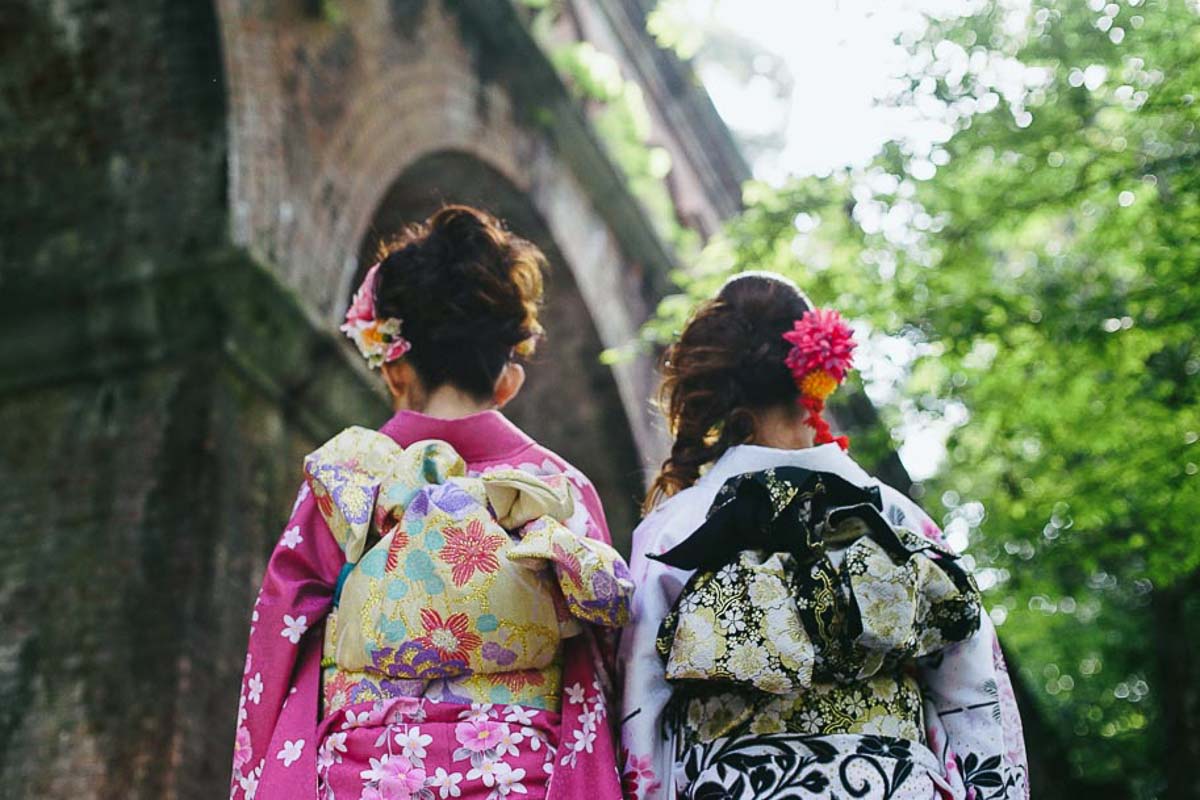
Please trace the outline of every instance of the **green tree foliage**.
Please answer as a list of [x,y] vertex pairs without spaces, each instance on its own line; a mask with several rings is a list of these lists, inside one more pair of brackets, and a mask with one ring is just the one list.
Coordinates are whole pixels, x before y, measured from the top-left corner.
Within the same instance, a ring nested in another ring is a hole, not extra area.
[[[680,280],[682,295],[666,300],[646,336],[663,339],[677,328],[696,298],[709,295],[732,270],[768,268],[791,274],[822,304],[834,305],[862,322],[874,343],[902,345],[903,389],[885,413],[954,420],[943,467],[925,486],[927,503],[969,547],[1001,631],[1042,716],[1056,733],[1076,775],[1123,785],[1139,797],[1159,796],[1179,744],[1170,737],[1197,732],[1195,719],[1175,731],[1172,704],[1195,702],[1199,621],[1159,618],[1159,601],[1194,587],[1200,567],[1199,492],[1200,295],[1200,7],[1184,0],[1036,0],[1022,7],[988,2],[962,18],[930,21],[924,33],[908,42],[912,69],[893,102],[922,111],[943,133],[926,142],[891,142],[866,171],[796,182],[782,189],[749,186],[746,210]],[[1181,669],[1162,647],[1173,636],[1186,642],[1190,687],[1167,684]],[[871,347],[876,365],[898,348]],[[1173,782],[1171,796],[1191,796]]]

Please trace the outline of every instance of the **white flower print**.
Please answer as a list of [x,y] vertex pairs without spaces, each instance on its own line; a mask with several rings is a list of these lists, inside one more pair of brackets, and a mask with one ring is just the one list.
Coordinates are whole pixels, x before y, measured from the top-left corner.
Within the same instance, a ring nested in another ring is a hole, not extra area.
[[535,714],[535,709],[516,705],[510,705],[505,708],[504,721],[517,724],[524,726],[530,725]]
[[797,721],[799,726],[799,732],[809,734],[816,734],[822,732],[824,721],[820,711],[814,708],[803,709],[797,717]]
[[469,780],[480,779],[486,787],[490,788],[495,785],[498,771],[502,767],[508,767],[493,759],[488,759],[484,758],[479,765],[469,771],[465,777]]
[[303,541],[299,526],[294,526],[285,530],[281,540],[281,545],[294,550],[296,546]]
[[380,759],[369,758],[370,765],[368,769],[360,771],[360,777],[366,782],[370,783],[379,781],[386,777],[387,773],[385,768],[388,760],[388,754],[383,754]]
[[283,616],[284,626],[280,636],[287,639],[294,645],[298,644],[301,637],[307,629],[307,619],[305,615],[301,615],[295,618],[286,614]]
[[255,704],[260,704],[262,694],[264,687],[261,674],[256,672],[254,676],[247,682],[247,696],[250,701]]
[[726,632],[733,633],[744,631],[745,627],[745,622],[742,610],[737,608],[731,608],[726,611],[721,620],[721,626]]
[[534,728],[526,726],[521,729],[522,734],[529,744],[529,749],[535,752],[539,750],[543,743],[543,735]]
[[277,753],[276,757],[283,762],[285,767],[290,767],[294,762],[300,758],[305,742],[302,738],[295,741],[288,740],[284,742],[283,748]]
[[348,734],[344,732],[330,734],[321,745],[318,752],[317,768],[326,768],[342,761],[341,754],[347,752],[346,739]]
[[435,773],[430,780],[430,787],[438,789],[439,798],[460,797],[462,792],[458,785],[464,778],[462,774],[457,772],[451,773],[447,772],[444,768],[438,767]]
[[257,771],[253,771],[239,779],[239,783],[243,791],[246,800],[251,800],[255,797],[258,785],[258,776]]
[[592,732],[596,731],[597,715],[596,711],[590,711],[580,715],[580,721],[581,727],[584,732]]
[[572,745],[573,750],[577,752],[584,751],[591,753],[593,752],[593,745],[596,739],[596,735],[595,731],[575,730],[573,734],[574,741]]
[[483,722],[496,715],[493,709],[493,704],[488,703],[486,704],[472,702],[470,709],[460,712],[459,719],[470,722]]
[[511,793],[525,794],[528,790],[519,782],[525,777],[526,771],[522,768],[513,769],[509,765],[502,763],[497,764],[496,785],[497,792],[503,797]]
[[519,756],[519,750],[517,746],[524,740],[524,736],[519,731],[508,729],[501,733],[500,737],[496,746],[496,751],[499,756],[511,755],[514,756]]
[[565,690],[570,703],[575,704],[580,704],[584,703],[585,697],[585,689],[578,683],[575,684]]
[[722,584],[726,586],[732,585],[737,578],[737,567],[733,564],[727,564],[718,571],[715,578]]
[[843,708],[845,713],[855,718],[859,717],[866,713],[868,706],[866,698],[856,692],[852,695],[845,698],[843,702]]
[[352,710],[346,711],[346,718],[342,725],[342,730],[347,730],[351,728],[366,726],[369,722],[371,712],[368,709],[357,713]]
[[405,757],[410,759],[423,759],[427,757],[426,746],[432,743],[433,739],[431,735],[422,734],[418,726],[412,726],[406,730],[396,733],[394,739],[396,744],[400,746]]

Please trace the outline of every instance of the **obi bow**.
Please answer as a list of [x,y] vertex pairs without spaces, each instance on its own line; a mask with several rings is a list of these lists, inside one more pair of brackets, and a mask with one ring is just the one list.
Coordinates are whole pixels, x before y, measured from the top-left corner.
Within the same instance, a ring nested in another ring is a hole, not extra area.
[[835,475],[796,468],[782,468],[736,476],[723,486],[705,523],[680,545],[656,558],[672,566],[696,570],[661,625],[657,643],[669,680],[730,683],[774,694],[791,694],[818,683],[858,681],[971,636],[979,624],[979,593],[953,553],[911,531],[890,525],[882,516],[878,489],[858,487]]

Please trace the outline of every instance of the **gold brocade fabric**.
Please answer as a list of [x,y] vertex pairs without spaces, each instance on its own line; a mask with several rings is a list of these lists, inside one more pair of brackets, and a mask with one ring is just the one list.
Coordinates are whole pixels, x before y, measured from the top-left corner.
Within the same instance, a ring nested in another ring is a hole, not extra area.
[[826,683],[813,685],[803,691],[783,696],[736,689],[687,692],[684,701],[673,706],[667,722],[683,734],[680,744],[684,746],[710,742],[723,737],[790,733],[804,735],[858,734],[888,736],[924,742],[924,718],[921,692],[914,678],[903,671],[878,675],[849,684]]
[[746,734],[873,734],[922,741],[922,693],[910,674],[915,661],[971,636],[979,626],[980,601],[977,589],[952,552],[911,531],[889,525],[863,490],[841,483],[822,473],[783,468],[738,476],[724,486],[704,527],[661,560],[690,559],[700,564],[660,626],[657,645],[667,678],[676,686],[667,720],[689,742]]

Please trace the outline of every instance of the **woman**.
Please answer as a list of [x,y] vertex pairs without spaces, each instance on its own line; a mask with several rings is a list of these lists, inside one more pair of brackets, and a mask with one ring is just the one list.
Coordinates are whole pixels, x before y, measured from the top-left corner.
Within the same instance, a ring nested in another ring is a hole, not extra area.
[[646,502],[653,510],[634,533],[631,567],[638,590],[633,621],[622,638],[620,662],[625,670],[622,721],[623,771],[627,798],[723,797],[1020,798],[1028,796],[1020,721],[996,636],[973,583],[930,519],[912,501],[868,475],[845,453],[846,440],[832,435],[822,415],[825,400],[845,377],[854,347],[851,332],[834,312],[814,310],[796,286],[775,275],[750,273],[734,278],[697,311],[665,358],[664,406],[675,440]]
[[586,478],[498,413],[522,388],[525,374],[521,362],[538,340],[544,257],[536,247],[504,230],[494,218],[471,208],[450,206],[403,234],[382,261],[368,272],[342,327],[385,381],[397,412],[378,432],[351,427],[305,459],[305,479],[256,601],[240,701],[231,798],[376,800],[406,798],[579,797],[616,798],[620,793],[607,714],[606,636],[593,633],[595,626],[614,628],[626,619],[633,584],[612,547],[598,496]]

